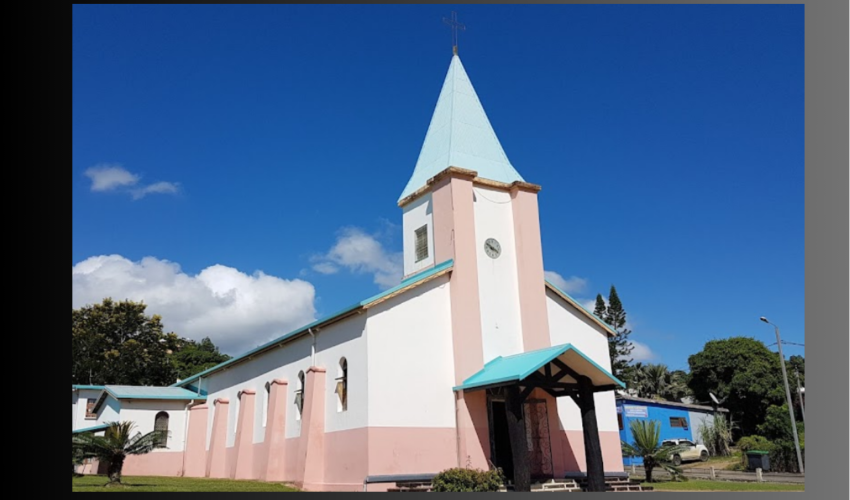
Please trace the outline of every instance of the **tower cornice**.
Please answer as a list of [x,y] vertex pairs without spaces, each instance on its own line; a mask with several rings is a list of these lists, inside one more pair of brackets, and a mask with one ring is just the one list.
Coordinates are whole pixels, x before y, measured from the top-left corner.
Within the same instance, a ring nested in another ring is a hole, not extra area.
[[476,185],[507,191],[515,191],[519,190],[529,192],[537,193],[543,188],[539,185],[522,181],[515,181],[507,183],[479,177],[476,171],[453,166],[450,166],[429,179],[426,184],[408,196],[398,202],[398,207],[403,207],[419,198],[430,191],[436,183],[448,177],[463,178],[471,181]]

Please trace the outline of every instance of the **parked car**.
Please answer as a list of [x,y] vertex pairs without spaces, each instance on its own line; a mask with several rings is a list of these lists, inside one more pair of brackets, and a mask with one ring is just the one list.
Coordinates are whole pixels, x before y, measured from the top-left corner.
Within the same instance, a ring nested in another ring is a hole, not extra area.
[[662,446],[676,446],[683,447],[669,458],[677,466],[686,461],[707,461],[709,457],[709,453],[706,447],[700,444],[696,444],[689,440],[685,439],[671,439],[662,441]]

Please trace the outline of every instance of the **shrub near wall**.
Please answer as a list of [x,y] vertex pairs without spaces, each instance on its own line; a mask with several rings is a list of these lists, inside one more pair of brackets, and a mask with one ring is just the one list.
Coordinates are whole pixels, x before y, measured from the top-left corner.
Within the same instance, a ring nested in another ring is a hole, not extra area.
[[432,480],[432,490],[435,492],[496,492],[502,487],[504,480],[501,470],[498,469],[486,471],[469,468],[452,468],[441,472]]
[[[794,443],[785,440],[771,441],[761,436],[748,436],[740,439],[737,446],[742,451],[742,466],[746,467],[747,463],[747,452],[756,450],[769,452],[770,467],[773,472],[788,472],[795,473],[799,472],[796,455],[796,451]],[[805,466],[804,442],[801,442],[801,453]]]

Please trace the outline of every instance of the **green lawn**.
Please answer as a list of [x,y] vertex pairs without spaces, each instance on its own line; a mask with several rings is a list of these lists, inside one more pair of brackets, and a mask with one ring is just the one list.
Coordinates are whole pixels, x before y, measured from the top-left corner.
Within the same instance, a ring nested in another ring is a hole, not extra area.
[[219,479],[167,477],[146,477],[126,476],[122,479],[123,485],[109,488],[103,488],[107,481],[106,476],[84,476],[72,478],[72,492],[244,492],[282,492],[299,491],[295,488],[278,483]]
[[804,485],[800,484],[787,484],[744,482],[718,481],[702,480],[689,480],[682,482],[663,482],[643,483],[644,486],[651,486],[657,491],[804,491]]

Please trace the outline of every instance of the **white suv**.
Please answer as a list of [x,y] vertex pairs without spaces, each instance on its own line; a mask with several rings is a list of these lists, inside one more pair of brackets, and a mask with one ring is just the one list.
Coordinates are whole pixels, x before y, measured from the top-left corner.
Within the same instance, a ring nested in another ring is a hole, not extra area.
[[674,465],[678,466],[685,461],[707,461],[709,457],[709,453],[706,447],[700,444],[696,444],[689,440],[685,439],[671,439],[662,441],[662,446],[676,446],[683,447],[670,458]]

